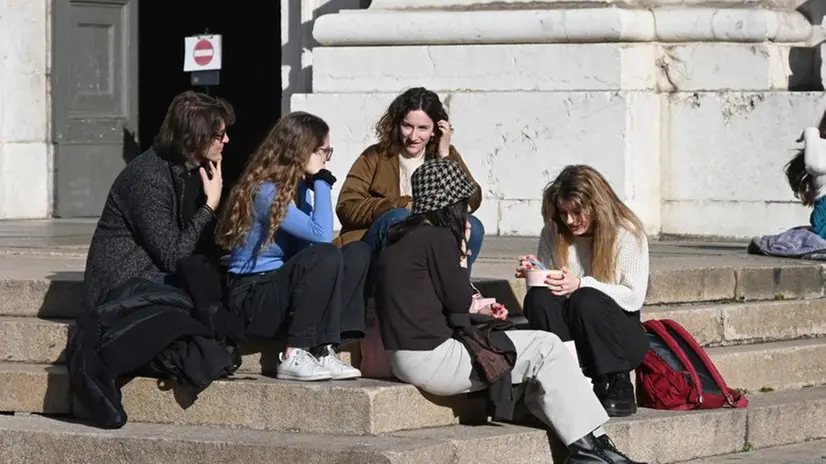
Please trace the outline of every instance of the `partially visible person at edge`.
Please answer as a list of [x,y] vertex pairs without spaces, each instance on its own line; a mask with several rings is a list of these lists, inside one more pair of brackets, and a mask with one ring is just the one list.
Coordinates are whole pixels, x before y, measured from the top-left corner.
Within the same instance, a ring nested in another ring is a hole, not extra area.
[[564,341],[574,340],[584,373],[593,379],[595,392],[609,415],[613,417],[633,415],[637,409],[629,372],[639,366],[648,348],[647,338],[641,323],[640,312],[646,295],[649,276],[649,257],[648,240],[640,220],[618,197],[604,177],[592,167],[581,165],[568,166],[547,186],[543,195],[542,215],[545,225],[541,233],[537,256],[520,256],[516,276],[524,278],[525,272],[536,267],[537,261],[549,269],[561,270],[561,277],[549,276],[545,281],[547,287],[532,287],[524,299],[523,312],[532,329],[553,332]]
[[162,282],[168,281],[180,260],[196,253],[219,253],[212,240],[223,184],[221,165],[223,148],[229,141],[226,130],[236,121],[233,106],[221,99],[188,90],[176,96],[171,103],[152,147],[127,164],[112,185],[91,242],[85,272],[85,305],[95,307],[102,303],[109,292],[131,278],[137,277]]
[[826,240],[826,139],[826,113],[824,113],[818,126],[805,128],[801,138],[805,145],[786,166],[785,171],[788,182],[795,196],[804,205],[813,208],[810,217],[810,224],[813,232]]
[[[558,336],[548,332],[525,330],[507,330],[482,336],[492,348],[484,348],[482,353],[461,341],[473,325],[472,312],[490,316],[492,320],[507,318],[507,310],[494,305],[472,310],[473,292],[467,267],[468,201],[476,188],[457,164],[446,159],[425,164],[413,174],[413,216],[391,227],[387,243],[380,253],[375,270],[377,286],[376,303],[382,336],[392,371],[398,379],[436,396],[448,396],[487,389],[495,404],[514,403],[512,384],[532,384],[524,392],[524,401],[533,415],[555,432],[568,449],[567,464],[635,464],[618,450],[602,428],[608,417],[570,353]],[[509,385],[502,387],[498,381],[487,382],[483,365],[491,365]],[[513,353],[507,369],[491,359],[503,352]],[[508,414],[503,406],[502,417],[508,419]]]
[[[378,143],[369,147],[360,155],[351,168],[341,189],[336,208],[337,214],[342,226],[341,233],[336,242],[341,245],[363,238],[377,252],[385,241],[389,227],[409,216],[412,204],[411,179],[413,172],[427,160],[448,158],[458,163],[475,185],[473,178],[458,152],[451,144],[453,128],[448,119],[448,115],[437,94],[424,88],[411,88],[395,98],[375,127]],[[471,215],[470,219],[471,229],[469,266],[473,264],[480,251],[485,231],[481,221]],[[481,201],[481,190],[477,189],[469,202],[472,213],[479,208]]]
[[328,125],[321,119],[305,112],[293,112],[281,118],[250,158],[239,181],[232,189],[217,230],[217,242],[230,250],[228,305],[246,319],[248,338],[273,338],[286,332],[287,348],[279,355],[278,378],[303,381],[352,379],[362,376],[359,370],[339,360],[335,351],[348,342],[358,340],[364,336],[365,306],[364,288],[372,251],[367,244],[359,242],[339,248],[331,244],[333,233],[333,216],[331,191],[336,179],[325,166],[332,153]]

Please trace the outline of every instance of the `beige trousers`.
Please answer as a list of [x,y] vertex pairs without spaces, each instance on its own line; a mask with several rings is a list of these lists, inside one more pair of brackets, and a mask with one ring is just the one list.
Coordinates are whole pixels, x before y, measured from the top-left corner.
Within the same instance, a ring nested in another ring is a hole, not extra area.
[[[527,383],[525,390],[525,402],[531,413],[553,429],[566,446],[599,428],[609,419],[605,411],[593,392],[590,382],[583,374],[568,350],[557,336],[549,332],[512,330],[506,333],[516,347],[517,357],[511,376],[513,384]],[[454,339],[449,339],[431,351],[388,350],[388,355],[393,374],[401,381],[412,384],[429,393],[440,396],[447,396],[486,389],[486,384],[471,380],[472,363],[470,355],[462,343]]]

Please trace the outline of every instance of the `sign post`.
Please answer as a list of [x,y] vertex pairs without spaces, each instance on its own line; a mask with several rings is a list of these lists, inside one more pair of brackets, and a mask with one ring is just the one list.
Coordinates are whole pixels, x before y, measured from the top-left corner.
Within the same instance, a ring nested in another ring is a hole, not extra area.
[[204,86],[209,94],[209,86],[214,86],[219,84],[220,80],[220,71],[222,64],[222,36],[205,33],[204,35],[186,37],[184,40],[184,72],[190,72],[192,85]]

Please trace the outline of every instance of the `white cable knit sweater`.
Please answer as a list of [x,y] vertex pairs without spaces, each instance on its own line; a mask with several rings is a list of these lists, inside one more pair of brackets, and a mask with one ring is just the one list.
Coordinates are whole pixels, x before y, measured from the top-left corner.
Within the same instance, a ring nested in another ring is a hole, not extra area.
[[[623,228],[619,233],[616,267],[616,283],[610,283],[602,282],[590,276],[591,248],[592,239],[588,237],[577,237],[569,248],[567,266],[572,273],[581,279],[581,287],[591,287],[599,290],[611,297],[626,311],[630,312],[639,311],[643,305],[647,291],[650,264],[647,236],[640,242],[633,233]],[[553,237],[547,226],[542,231],[538,247],[537,259],[550,269],[555,267],[552,252],[553,248],[552,243]]]
[[813,176],[816,192],[816,199],[826,195],[826,140],[821,139],[818,127],[809,127],[804,130],[804,159],[806,170]]

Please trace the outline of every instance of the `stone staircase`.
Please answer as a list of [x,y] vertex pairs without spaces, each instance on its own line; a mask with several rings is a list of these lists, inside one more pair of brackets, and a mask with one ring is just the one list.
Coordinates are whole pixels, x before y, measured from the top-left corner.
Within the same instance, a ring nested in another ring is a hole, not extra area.
[[[406,463],[454,464],[487,463],[551,463],[552,448],[561,462],[558,443],[541,430],[518,425],[491,423],[481,426],[482,395],[431,398],[409,385],[378,380],[308,383],[280,381],[262,374],[273,372],[278,346],[265,343],[248,347],[242,368],[233,379],[215,382],[193,402],[186,390],[141,377],[123,387],[123,400],[130,422],[121,430],[100,430],[69,419],[83,412],[73,404],[63,360],[66,338],[78,308],[84,256],[83,251],[0,251],[0,389],[0,412],[15,413],[0,417],[0,462],[69,462],[102,463],[139,462]],[[655,244],[652,248],[652,277],[644,318],[671,318],[680,322],[704,345],[730,385],[749,392],[750,408],[679,413],[645,410],[630,418],[612,420],[606,428],[618,446],[638,459],[656,463],[669,463],[793,444],[826,438],[826,386],[826,317],[822,267],[816,263],[746,256],[741,246]],[[511,254],[519,254],[521,247],[503,240],[499,244],[508,254],[492,252],[478,261],[473,274],[496,277],[478,280],[479,289],[516,309],[525,290],[522,282],[506,278],[513,273]]]

